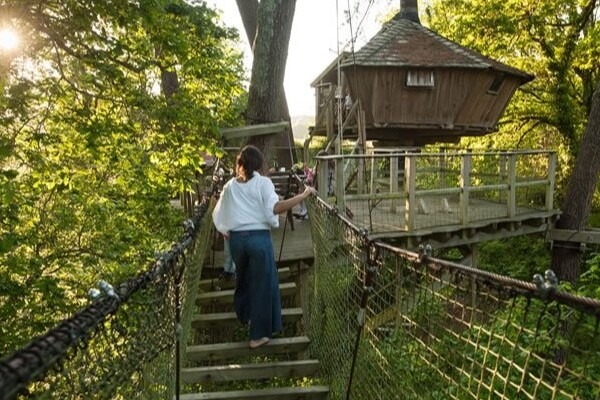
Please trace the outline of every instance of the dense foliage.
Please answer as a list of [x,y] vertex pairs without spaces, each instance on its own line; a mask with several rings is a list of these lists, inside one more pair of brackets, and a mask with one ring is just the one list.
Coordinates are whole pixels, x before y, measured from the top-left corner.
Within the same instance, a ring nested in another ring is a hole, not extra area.
[[220,25],[217,14],[202,2],[173,0],[133,1],[96,0],[38,1],[4,0],[0,6],[2,23],[12,25],[21,37],[22,47],[14,53],[0,52],[0,129],[0,319],[0,355],[8,352],[48,328],[84,302],[87,290],[100,278],[116,284],[145,266],[154,249],[163,249],[174,237],[181,216],[169,205],[169,199],[190,183],[202,160],[202,153],[216,151],[216,126],[234,124],[244,101],[241,58],[232,44],[236,33]]
[[511,102],[500,125],[499,133],[466,142],[469,146],[491,148],[540,148],[558,150],[560,155],[558,178],[564,180],[568,175],[590,111],[592,94],[600,79],[600,65],[596,62],[600,56],[600,26],[596,23],[600,12],[600,3],[595,0],[550,0],[542,2],[530,0],[435,0],[426,11],[426,22],[432,29],[448,38],[488,56],[535,75],[535,80],[521,88]]

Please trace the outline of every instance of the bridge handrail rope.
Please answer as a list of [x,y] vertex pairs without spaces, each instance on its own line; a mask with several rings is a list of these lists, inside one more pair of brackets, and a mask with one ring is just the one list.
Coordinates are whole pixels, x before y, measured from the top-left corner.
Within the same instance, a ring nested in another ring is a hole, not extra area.
[[[211,199],[217,188],[218,179],[214,179],[211,188],[196,206],[192,217],[184,222],[184,231],[180,239],[168,251],[158,255],[157,260],[144,272],[114,287],[104,281],[100,281],[100,289],[90,289],[91,303],[60,323],[41,337],[34,339],[27,345],[0,361],[0,400],[22,398],[73,398],[78,394],[94,394],[94,398],[110,399],[118,397],[133,398],[142,395],[146,398],[172,398],[179,395],[180,342],[185,343],[192,307],[189,303],[194,301],[200,264],[209,241],[197,245],[210,231],[210,222],[207,229],[206,216],[211,206]],[[159,365],[152,371],[152,361],[159,359]],[[82,377],[79,367],[88,373]],[[215,171],[220,166],[216,162]],[[147,299],[153,295],[159,297]]]

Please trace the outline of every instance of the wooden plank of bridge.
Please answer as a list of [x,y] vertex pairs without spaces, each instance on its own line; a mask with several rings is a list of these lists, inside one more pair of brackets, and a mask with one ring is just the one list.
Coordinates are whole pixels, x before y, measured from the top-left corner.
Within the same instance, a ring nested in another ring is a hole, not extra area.
[[222,343],[210,344],[204,345],[188,346],[186,354],[186,360],[191,361],[222,360],[230,359],[235,357],[260,356],[275,354],[290,353],[297,353],[306,350],[310,342],[307,336],[298,336],[300,337],[282,338],[271,339],[270,342],[256,349],[249,349],[248,342]]
[[296,219],[294,225],[294,230],[292,231],[288,223],[284,232],[285,221],[285,217],[280,217],[280,224],[279,228],[272,230],[273,243],[276,261],[281,260],[282,265],[298,261],[307,261],[312,262],[314,256],[310,226],[310,221]]
[[261,363],[222,365],[188,368],[181,369],[181,377],[183,382],[188,383],[225,382],[243,380],[253,380],[279,378],[300,377],[312,376],[316,373],[319,367],[319,362],[316,360],[300,360],[296,361],[288,361]]
[[[233,304],[233,298],[234,290],[232,289],[230,290],[225,290],[208,292],[199,294],[196,300],[196,305],[204,305],[213,303],[224,304]],[[279,285],[280,291],[282,297],[293,295],[296,293],[297,285],[293,282],[289,282],[287,283],[282,283]]]
[[[199,288],[201,292],[207,292],[216,290],[231,289],[235,288],[235,280],[226,281],[220,280],[217,278],[213,278],[211,279],[204,279],[199,282]],[[279,281],[288,281],[291,276],[291,271],[289,267],[287,267],[278,269]]]
[[254,400],[322,400],[327,398],[329,390],[326,386],[311,386],[309,387],[278,388],[268,389],[247,390],[237,391],[230,391],[211,393],[185,394],[180,396],[180,400]]
[[[201,329],[218,328],[227,326],[238,325],[239,322],[235,313],[233,312],[224,312],[220,313],[203,314],[192,317],[192,327],[196,329]],[[303,313],[301,308],[284,308],[282,311],[282,322],[285,324],[289,324],[298,322],[302,316]]]

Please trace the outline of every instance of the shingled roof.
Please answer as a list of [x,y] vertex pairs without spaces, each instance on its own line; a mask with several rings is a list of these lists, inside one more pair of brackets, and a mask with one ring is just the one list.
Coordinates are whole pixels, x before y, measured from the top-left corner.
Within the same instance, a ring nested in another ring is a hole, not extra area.
[[524,83],[533,79],[532,75],[494,60],[462,46],[443,37],[418,23],[405,18],[398,13],[391,21],[385,24],[382,28],[371,40],[352,56],[348,57],[340,66],[344,68],[354,65],[374,67],[389,66],[397,67],[458,68],[492,69],[520,77]]

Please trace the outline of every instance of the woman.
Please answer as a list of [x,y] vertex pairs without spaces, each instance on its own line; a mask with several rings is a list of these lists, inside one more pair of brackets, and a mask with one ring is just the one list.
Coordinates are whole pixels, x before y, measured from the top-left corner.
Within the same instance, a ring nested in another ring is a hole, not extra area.
[[228,237],[232,255],[236,266],[237,279],[234,297],[234,304],[237,317],[241,322],[250,326],[250,348],[256,348],[267,343],[273,334],[282,330],[281,306],[278,277],[270,231],[271,227],[279,227],[278,214],[285,212],[301,202],[314,192],[313,188],[307,186],[303,193],[286,200],[280,200],[270,179],[260,174],[264,163],[264,158],[260,150],[253,146],[245,146],[236,157],[236,176],[225,184],[221,195],[212,215],[217,230]]

